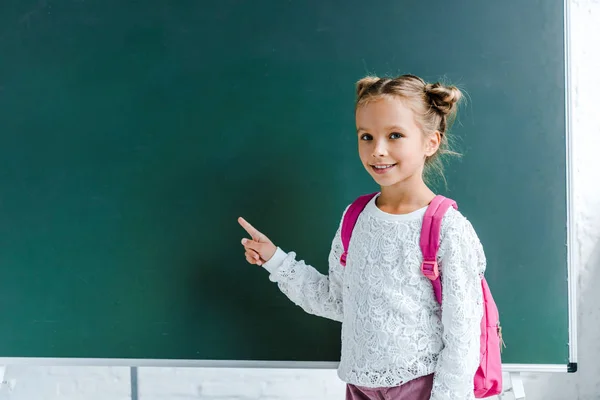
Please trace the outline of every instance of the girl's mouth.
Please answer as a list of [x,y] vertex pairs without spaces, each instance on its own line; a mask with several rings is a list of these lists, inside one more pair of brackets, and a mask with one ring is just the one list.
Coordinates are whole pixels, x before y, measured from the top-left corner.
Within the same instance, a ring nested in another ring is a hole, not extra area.
[[374,172],[378,174],[384,174],[388,172],[394,167],[398,164],[378,164],[376,165],[370,165]]

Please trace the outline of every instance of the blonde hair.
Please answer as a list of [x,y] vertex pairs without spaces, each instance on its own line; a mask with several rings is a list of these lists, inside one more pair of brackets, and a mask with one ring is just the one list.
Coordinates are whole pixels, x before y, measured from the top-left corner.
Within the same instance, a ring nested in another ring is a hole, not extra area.
[[369,102],[387,96],[402,98],[412,110],[425,136],[432,134],[438,131],[441,137],[441,141],[438,151],[432,156],[427,158],[425,164],[425,180],[430,181],[434,174],[438,175],[445,181],[442,158],[446,156],[457,156],[461,155],[451,149],[449,137],[449,130],[457,115],[458,102],[463,98],[462,92],[455,86],[448,86],[438,82],[431,84],[414,75],[407,74],[393,78],[368,76],[361,79],[356,83],[356,101],[355,110]]

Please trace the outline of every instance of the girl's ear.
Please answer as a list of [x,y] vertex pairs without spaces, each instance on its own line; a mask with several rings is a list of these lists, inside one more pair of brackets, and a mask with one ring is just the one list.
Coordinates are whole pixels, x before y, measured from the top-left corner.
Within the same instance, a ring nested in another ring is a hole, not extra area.
[[430,157],[434,155],[438,150],[440,146],[442,137],[441,138],[441,134],[439,131],[435,131],[435,132],[427,137],[425,144],[425,153],[427,157]]

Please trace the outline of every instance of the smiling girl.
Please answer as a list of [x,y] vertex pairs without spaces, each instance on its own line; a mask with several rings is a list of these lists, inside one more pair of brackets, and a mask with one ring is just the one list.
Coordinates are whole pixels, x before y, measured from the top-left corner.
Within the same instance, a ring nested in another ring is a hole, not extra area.
[[437,257],[443,290],[443,314],[429,279],[422,274],[423,257],[419,242],[425,212],[436,196],[424,181],[427,170],[441,171],[440,155],[448,152],[448,127],[462,94],[456,87],[427,83],[412,74],[394,78],[367,77],[358,81],[355,115],[359,157],[365,169],[380,187],[380,191],[372,196],[356,220],[347,254],[344,248],[341,222],[332,243],[329,259],[329,272],[326,276],[297,258],[294,252],[286,253],[242,218],[238,221],[252,238],[242,240],[247,261],[264,267],[273,281],[289,299],[309,313],[342,322],[342,349],[338,375],[347,385],[347,399],[443,400],[464,400],[474,398],[473,381],[480,359],[480,323],[483,315],[481,280],[487,264],[483,248],[470,222],[457,209],[449,208],[442,218]]

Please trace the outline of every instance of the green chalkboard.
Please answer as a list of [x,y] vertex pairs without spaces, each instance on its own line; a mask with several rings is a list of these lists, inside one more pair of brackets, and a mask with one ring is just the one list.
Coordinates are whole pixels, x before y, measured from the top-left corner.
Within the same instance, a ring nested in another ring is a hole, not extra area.
[[377,189],[358,161],[353,111],[354,82],[368,73],[387,74],[415,73],[431,81],[442,78],[465,89],[470,98],[454,127],[464,159],[447,166],[447,194],[454,198],[479,232],[489,260],[487,275],[501,311],[507,348],[504,353],[505,363],[566,365],[569,361],[565,83],[563,1],[380,1],[376,6],[365,1],[117,0],[6,0],[0,6],[0,358],[102,358],[168,360],[338,361],[340,324],[307,314],[284,297],[262,269],[245,264],[240,239],[245,235],[235,220],[242,214],[286,250],[296,250],[301,257],[325,273],[329,246],[344,207],[359,194]]

